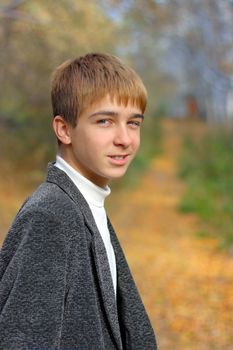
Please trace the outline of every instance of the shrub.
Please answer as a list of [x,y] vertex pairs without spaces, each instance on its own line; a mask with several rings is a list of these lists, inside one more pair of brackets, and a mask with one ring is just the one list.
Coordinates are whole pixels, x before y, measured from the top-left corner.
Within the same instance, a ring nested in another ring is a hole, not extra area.
[[213,231],[219,238],[222,247],[230,247],[233,243],[233,141],[232,134],[223,129],[208,131],[203,137],[197,141],[189,136],[184,138],[184,150],[180,159],[179,173],[181,177],[185,179],[187,183],[187,190],[180,204],[180,209],[184,212],[196,212],[211,227],[213,227]]

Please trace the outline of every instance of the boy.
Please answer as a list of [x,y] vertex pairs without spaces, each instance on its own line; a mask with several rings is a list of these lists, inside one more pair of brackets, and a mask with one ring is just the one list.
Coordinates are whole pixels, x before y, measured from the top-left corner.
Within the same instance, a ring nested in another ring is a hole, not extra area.
[[122,176],[138,150],[140,139],[140,129],[146,104],[146,91],[142,82],[135,72],[114,56],[103,54],[88,54],[83,57],[65,62],[55,70],[52,80],[53,127],[58,141],[58,154],[55,163],[49,164],[47,179],[24,204],[17,215],[3,245],[0,256],[0,348],[6,350],[93,350],[129,349],[136,350],[155,350],[156,346],[153,330],[133,280],[118,240],[104,209],[104,199],[111,192],[108,186],[109,180]]

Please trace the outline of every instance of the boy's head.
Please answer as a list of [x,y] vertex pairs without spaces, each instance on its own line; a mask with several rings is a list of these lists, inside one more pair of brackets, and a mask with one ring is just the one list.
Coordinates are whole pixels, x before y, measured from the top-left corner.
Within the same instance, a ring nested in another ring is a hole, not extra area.
[[73,60],[68,61],[59,66],[54,73],[52,81],[52,100],[54,117],[53,122],[53,127],[59,143],[59,152],[63,159],[86,178],[101,187],[106,185],[110,179],[121,177],[126,171],[130,163],[135,156],[140,144],[140,127],[143,120],[143,113],[145,109],[147,96],[145,87],[137,74],[131,69],[114,56],[103,54],[87,54],[86,56]]
[[128,102],[140,108],[141,112],[144,113],[147,100],[147,93],[145,87],[140,78],[135,71],[123,63],[116,57],[111,55],[100,53],[91,53],[73,60],[69,60],[60,65],[55,71],[52,78],[51,93],[53,112],[54,117],[60,115],[75,128],[77,120],[83,111],[92,104],[100,100],[107,95],[112,99],[116,99],[119,104],[127,105]]

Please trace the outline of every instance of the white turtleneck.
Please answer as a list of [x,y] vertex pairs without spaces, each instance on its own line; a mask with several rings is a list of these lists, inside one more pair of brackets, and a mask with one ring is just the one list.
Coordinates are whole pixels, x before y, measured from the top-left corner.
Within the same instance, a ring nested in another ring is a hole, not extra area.
[[55,165],[66,173],[74,183],[82,194],[86,200],[91,210],[95,220],[98,229],[100,233],[104,243],[107,254],[109,264],[112,277],[114,290],[116,296],[116,263],[114,251],[111,243],[109,229],[108,231],[107,219],[105,210],[104,205],[104,200],[111,192],[110,188],[107,186],[103,188],[96,185],[87,179],[67,163],[64,159],[57,155]]

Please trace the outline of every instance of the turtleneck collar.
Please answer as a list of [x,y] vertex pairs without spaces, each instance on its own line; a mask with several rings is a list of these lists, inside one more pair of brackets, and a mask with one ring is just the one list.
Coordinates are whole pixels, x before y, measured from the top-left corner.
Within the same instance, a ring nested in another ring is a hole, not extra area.
[[103,188],[96,185],[82,175],[65,161],[61,156],[57,155],[56,157],[56,161],[55,165],[66,173],[78,188],[88,203],[95,206],[99,207],[103,207],[104,205],[104,201],[105,199],[111,192],[110,188],[107,186]]

